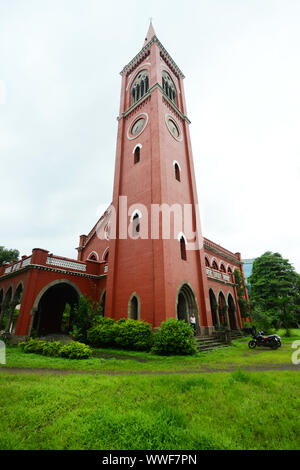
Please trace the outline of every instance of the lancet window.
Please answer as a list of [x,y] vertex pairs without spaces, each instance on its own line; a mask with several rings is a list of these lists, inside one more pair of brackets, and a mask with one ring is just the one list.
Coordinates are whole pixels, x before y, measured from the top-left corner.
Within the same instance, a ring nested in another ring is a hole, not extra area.
[[169,74],[165,71],[163,71],[162,74],[162,86],[164,91],[167,95],[171,101],[173,101],[176,105],[176,88],[172,79]]
[[139,72],[134,81],[131,88],[131,102],[132,106],[134,104],[146,94],[149,89],[149,75],[147,70],[143,70]]

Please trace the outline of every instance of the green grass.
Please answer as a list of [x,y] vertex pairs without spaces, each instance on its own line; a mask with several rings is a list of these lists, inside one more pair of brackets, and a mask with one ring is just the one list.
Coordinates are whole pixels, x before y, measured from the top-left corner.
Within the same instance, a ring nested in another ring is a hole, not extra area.
[[299,409],[300,403],[299,393],[300,375],[294,372],[247,372],[238,370],[232,373],[149,376],[136,375],[132,376],[73,375],[63,376],[54,375],[44,376],[38,374],[18,375],[2,372],[0,376],[0,418],[1,422],[0,449],[50,450],[71,449],[127,450],[138,449],[148,450],[241,449],[299,449],[300,443]]
[[24,353],[18,347],[14,346],[7,347],[7,367],[41,368],[91,370],[96,370],[100,372],[111,371],[182,371],[186,370],[191,371],[202,371],[214,369],[223,369],[226,367],[250,367],[261,366],[269,364],[291,364],[291,356],[294,351],[291,347],[293,341],[300,338],[300,330],[292,330],[292,336],[288,338],[283,337],[282,332],[278,332],[282,337],[282,347],[275,351],[268,348],[258,348],[254,350],[249,350],[248,345],[249,337],[245,337],[234,341],[232,346],[211,351],[198,353],[194,356],[173,356],[167,357],[157,356],[149,353],[128,351],[116,349],[101,349],[95,350],[95,354],[100,355],[104,353],[114,355],[116,358],[109,358],[93,357],[89,359],[75,360],[46,357],[41,355]]
[[[74,360],[23,353],[18,347],[7,347],[7,365],[3,366],[0,376],[0,449],[49,450],[59,449],[142,450],[261,449],[300,449],[299,397],[300,375],[296,365],[294,371],[247,372],[245,368],[266,366],[274,364],[291,365],[292,341],[300,339],[299,330],[294,330],[291,337],[285,339],[280,331],[283,342],[282,348],[275,351],[262,348],[252,351],[247,346],[249,338],[244,338],[234,341],[233,346],[187,357],[161,357],[145,353],[108,349],[95,350],[96,355],[107,354],[117,356],[113,358],[94,357],[84,360]],[[71,375],[44,375],[36,373],[19,374],[5,371],[5,367],[61,369],[74,369],[75,373]],[[77,371],[92,370],[100,372],[122,372],[129,375],[76,374]],[[206,373],[234,367],[236,372]],[[180,374],[179,371],[190,372],[203,372],[200,374]],[[138,375],[143,371],[153,372],[155,375]],[[163,370],[167,375],[159,375]]]

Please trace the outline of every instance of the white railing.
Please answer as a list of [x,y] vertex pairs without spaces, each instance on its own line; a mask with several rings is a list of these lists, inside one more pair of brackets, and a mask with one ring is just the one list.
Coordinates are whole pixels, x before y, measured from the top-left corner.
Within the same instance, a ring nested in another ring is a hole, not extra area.
[[31,264],[31,257],[28,257],[30,258],[25,258],[27,259],[23,260],[22,265],[22,267],[25,267]]
[[47,264],[59,267],[78,270],[81,271],[86,271],[86,265],[84,264],[74,262],[52,257],[47,257]]

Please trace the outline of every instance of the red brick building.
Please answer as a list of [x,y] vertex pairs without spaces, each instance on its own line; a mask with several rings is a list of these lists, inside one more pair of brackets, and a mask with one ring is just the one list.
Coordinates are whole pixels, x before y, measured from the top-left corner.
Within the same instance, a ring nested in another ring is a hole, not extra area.
[[[89,233],[80,237],[77,260],[56,256],[43,249],[33,249],[31,256],[23,256],[21,260],[0,268],[0,328],[18,337],[28,336],[33,328],[40,334],[59,332],[62,326],[62,316],[66,304],[73,308],[82,293],[102,303],[104,315],[117,319],[125,317],[147,321],[157,328],[166,319],[172,317],[188,320],[190,313],[195,312],[199,334],[209,334],[216,328],[226,324],[232,329],[241,329],[241,320],[233,274],[235,269],[242,270],[241,254],[229,251],[202,237],[192,152],[183,83],[184,75],[158,39],[151,24],[143,48],[121,71],[122,79],[113,196],[111,205]],[[16,317],[16,305],[20,311]]]

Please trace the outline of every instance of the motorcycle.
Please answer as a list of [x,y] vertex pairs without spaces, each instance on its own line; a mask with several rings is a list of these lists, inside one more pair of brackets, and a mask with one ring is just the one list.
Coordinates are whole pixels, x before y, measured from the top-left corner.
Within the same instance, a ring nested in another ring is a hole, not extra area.
[[265,336],[263,331],[259,331],[257,335],[254,331],[252,334],[252,338],[254,338],[248,342],[248,348],[253,349],[257,346],[262,346],[269,347],[272,349],[278,349],[281,345],[281,340],[280,336],[276,334]]

